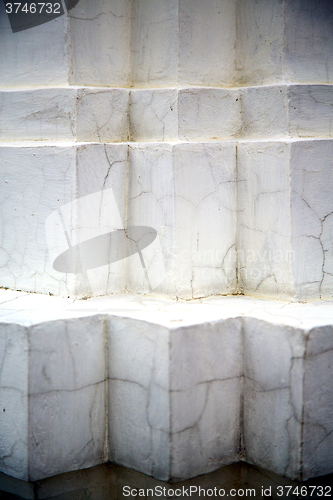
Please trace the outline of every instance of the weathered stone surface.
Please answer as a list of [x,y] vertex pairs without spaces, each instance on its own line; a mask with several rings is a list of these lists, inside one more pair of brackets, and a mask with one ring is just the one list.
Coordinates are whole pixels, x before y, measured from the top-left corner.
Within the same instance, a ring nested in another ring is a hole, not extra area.
[[2,290],[0,294],[1,305],[0,364],[0,390],[1,396],[0,428],[5,437],[0,443],[0,470],[17,478],[34,480],[110,460],[163,480],[192,477],[242,459],[288,477],[305,479],[332,472],[332,396],[331,383],[332,349],[332,301],[320,301],[303,304],[245,298],[221,297],[185,302],[130,295],[76,301]]
[[239,276],[241,285],[246,293],[278,297],[293,297],[299,300],[332,296],[332,219],[333,204],[331,195],[332,185],[332,140],[322,140],[247,142],[240,143],[238,147],[238,198],[239,202],[238,235]]

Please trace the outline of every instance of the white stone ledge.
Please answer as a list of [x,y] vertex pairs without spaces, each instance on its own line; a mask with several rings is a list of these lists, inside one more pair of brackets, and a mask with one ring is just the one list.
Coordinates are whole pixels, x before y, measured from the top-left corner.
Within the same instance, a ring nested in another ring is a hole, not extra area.
[[199,86],[139,89],[135,88],[61,87],[18,90],[0,90],[0,141],[55,141],[101,142],[106,143],[131,141],[135,142],[156,141],[200,141],[245,138],[332,137],[333,104],[332,85],[309,84],[281,85],[248,87],[221,88]]
[[217,297],[185,302],[149,297],[125,295],[79,301],[0,290],[0,443],[0,471],[25,480],[36,480],[64,472],[88,467],[110,460],[164,480],[172,478],[187,478],[208,472],[243,458],[249,462],[288,477],[305,479],[332,472],[332,431],[333,301],[322,301],[300,304],[243,297]]

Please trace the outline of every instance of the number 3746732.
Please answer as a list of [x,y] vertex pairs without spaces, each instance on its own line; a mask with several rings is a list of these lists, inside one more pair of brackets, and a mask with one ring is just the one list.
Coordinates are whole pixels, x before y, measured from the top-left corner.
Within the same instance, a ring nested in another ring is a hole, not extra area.
[[20,13],[20,14],[24,13],[29,14],[61,14],[61,3],[28,3],[10,2],[6,2],[6,14],[16,14]]

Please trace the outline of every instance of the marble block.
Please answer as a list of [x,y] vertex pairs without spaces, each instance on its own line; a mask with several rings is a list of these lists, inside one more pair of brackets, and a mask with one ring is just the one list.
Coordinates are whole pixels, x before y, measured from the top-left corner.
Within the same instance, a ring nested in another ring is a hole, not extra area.
[[329,473],[333,462],[332,433],[333,399],[331,379],[333,355],[332,347],[333,331],[332,326],[324,326],[305,330],[278,325],[271,325],[255,319],[247,318],[244,324],[244,439],[246,461],[255,465],[265,464],[265,468],[287,477],[304,480]]
[[178,55],[179,53],[178,42],[179,19],[178,21],[179,3],[177,0],[143,0],[139,2],[133,2],[132,15],[131,38],[131,74],[133,86],[138,87],[163,87],[178,84]]
[[333,15],[332,6],[330,0],[325,0],[319,4],[316,0],[285,0],[284,5],[284,56],[283,60],[284,74],[284,78],[288,81],[305,83],[307,82],[332,83],[333,79]]
[[30,30],[25,30],[18,33],[13,33],[5,9],[5,4],[1,1],[0,8],[0,45],[2,49],[0,55],[0,87],[24,86],[31,87],[37,85],[44,86],[67,85],[70,66],[70,50],[67,38],[67,19],[65,15]]
[[332,140],[295,140],[256,142],[239,142],[238,149],[238,246],[240,288],[247,293],[281,298],[292,297],[298,300],[331,297],[333,292],[332,283],[332,219],[333,204],[331,195],[332,185]]
[[178,102],[179,90],[175,88],[169,88],[165,89],[133,89],[130,93],[130,108],[129,112],[130,134],[130,140],[135,142],[156,141],[172,141],[178,139]]
[[323,475],[330,472],[333,461],[333,395],[332,382],[333,360],[333,329],[331,325],[326,327],[314,328],[310,330],[307,340],[307,349],[304,363],[305,367],[304,386],[304,418],[303,445],[303,476],[306,478]]
[[240,442],[240,429],[239,425],[242,365],[241,332],[239,321],[193,327],[171,329],[149,322],[111,318],[108,322],[109,342],[109,416],[110,460],[164,480],[172,478],[186,478],[214,470],[223,465],[237,461]]
[[130,137],[132,141],[173,141],[177,140],[186,141],[203,141],[238,137],[241,133],[241,122],[240,93],[238,89],[226,89],[197,87],[179,89],[175,88],[146,90],[139,89],[131,90],[130,105]]
[[110,318],[108,322],[108,347],[109,409],[109,436],[110,460],[114,462],[164,480],[168,480],[170,476],[170,414],[169,347],[170,337],[168,329],[163,326],[143,321],[136,321],[132,319]]
[[28,467],[29,462],[28,453],[28,406],[29,402],[28,393],[28,339],[26,327],[13,324],[1,324],[0,329],[0,431],[1,438],[0,441],[0,465],[1,471],[11,476],[26,480],[29,480]]
[[178,112],[179,114],[179,139],[188,141],[197,140],[230,139],[238,137],[241,133],[242,126],[241,119],[242,118],[241,111],[239,89],[197,88],[190,88],[179,90]]
[[238,36],[236,24],[236,17],[237,3],[233,0],[206,0],[204,6],[200,0],[179,0],[179,72],[179,85],[232,86],[235,78],[236,41]]
[[1,394],[1,429],[0,460],[2,472],[21,479],[33,481],[72,470],[91,467],[107,460],[105,453],[106,412],[105,359],[104,351],[105,343],[104,332],[101,319],[95,318],[51,322],[24,328],[17,325],[1,324]]
[[200,0],[154,0],[143,0],[133,3],[132,42],[132,78],[134,86],[143,87],[160,87],[180,85],[204,85],[213,86],[232,85],[234,72],[236,29],[235,15],[237,3],[232,0],[206,0],[204,9]]
[[128,87],[131,82],[131,63],[130,54],[131,32],[131,14],[132,2],[128,0],[113,0],[111,4],[102,0],[96,0],[92,3],[88,0],[81,0],[68,14],[68,32],[72,56],[69,77],[69,82],[74,85]]
[[240,420],[243,383],[243,354],[241,321],[237,319],[176,328],[170,333],[170,368],[171,466],[170,474],[172,478],[188,478],[215,470],[224,465],[238,461],[241,443],[241,425]]
[[238,0],[236,10],[237,41],[236,52],[236,65],[237,81],[242,85],[260,85],[285,82],[293,83],[332,83],[333,67],[333,29],[333,15],[330,1],[326,0],[318,4],[317,0],[288,0],[284,1],[268,0]]
[[[236,281],[235,264],[236,260],[235,249],[235,144],[231,142],[215,143],[146,144],[130,145],[129,156],[131,175],[128,196],[128,217],[127,222],[128,226],[143,225],[155,228],[159,235],[164,263],[165,278],[154,292],[179,297],[196,297],[219,293],[226,294],[235,291]],[[139,265],[135,264],[134,271],[130,271],[129,280],[131,291],[138,292],[138,286],[131,277],[135,274]]]
[[271,83],[277,83],[283,81],[283,70],[282,66],[283,54],[283,37],[284,25],[283,2],[279,0],[238,0],[236,3],[236,27],[237,31],[236,44],[236,80],[241,85],[255,85],[259,86]]
[[43,25],[17,33],[12,33],[4,4],[1,8],[0,43],[5,49],[0,56],[0,65],[6,69],[1,72],[1,86],[19,85],[23,86],[69,84],[75,85],[128,87],[132,86],[149,88],[154,87],[200,85],[212,86],[259,85],[287,82],[292,83],[331,83],[333,70],[333,16],[329,0],[322,1],[319,6],[317,0],[206,0],[204,5],[200,0],[139,0],[114,0],[111,6],[100,0],[80,0],[74,8],[64,15]]
[[[3,223],[0,230],[2,246],[0,251],[1,279],[1,286],[15,289],[54,294],[65,296],[72,295],[100,294],[123,290],[123,272],[119,272],[118,263],[108,265],[103,262],[102,276],[98,280],[98,272],[90,279],[83,270],[60,267],[54,267],[55,259],[75,245],[105,233],[117,223],[114,219],[106,222],[108,209],[117,206],[116,214],[123,222],[125,210],[125,201],[123,197],[127,165],[127,145],[106,145],[55,143],[46,145],[29,143],[2,143],[1,148],[1,215]],[[77,200],[93,195],[94,208],[82,203],[80,208]],[[110,281],[108,276],[116,273],[116,278]]]
[[245,460],[252,464],[258,465],[263,464],[270,470],[274,470],[278,475],[294,478],[300,478],[302,457],[303,409],[303,393],[304,359],[306,347],[306,338],[302,330],[281,325],[271,325],[265,322],[248,318],[244,324],[244,434]]
[[128,137],[128,119],[129,91],[125,89],[115,89],[62,87],[25,90],[6,90],[0,91],[0,141],[66,141],[99,142],[105,143],[126,141]]
[[286,137],[316,137],[320,138],[327,137],[332,137],[333,103],[333,89],[331,85],[304,85],[281,85],[241,88],[242,128],[240,136],[253,139],[273,137],[279,138]]

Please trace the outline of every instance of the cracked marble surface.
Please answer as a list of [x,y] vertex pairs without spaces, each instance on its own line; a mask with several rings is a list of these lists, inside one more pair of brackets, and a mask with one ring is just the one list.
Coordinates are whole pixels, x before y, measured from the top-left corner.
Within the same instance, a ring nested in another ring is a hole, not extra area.
[[0,91],[0,141],[61,141],[98,142],[105,143],[126,141],[128,137],[128,121],[129,89],[114,89],[69,87],[45,88],[18,90],[13,89]]
[[[333,62],[332,9],[328,1],[318,4],[317,0],[287,0],[283,1],[267,0],[206,0],[204,9],[200,0],[143,0],[139,2],[128,0],[114,0],[111,6],[100,0],[82,0],[67,14],[35,29],[36,36],[31,38],[28,29],[13,37],[4,5],[1,5],[0,44],[7,48],[0,57],[1,66],[7,66],[1,73],[0,85],[8,87],[15,81],[16,85],[34,86],[37,80],[41,85],[64,84],[125,87],[161,87],[176,85],[202,85],[213,86],[260,85],[285,82],[296,83],[332,83]],[[8,57],[13,61],[11,65],[3,64]]]
[[332,169],[332,146],[330,141],[319,140],[314,143],[310,140],[300,144],[294,144],[291,151],[291,212],[292,246],[295,253],[293,264],[293,272],[297,298],[315,297],[323,297],[332,295],[333,277],[333,205],[332,190],[333,186]]
[[[333,400],[332,377],[333,330],[331,326],[319,329],[315,328],[311,330],[308,338],[306,355],[305,359],[304,398],[304,442],[303,463],[304,473],[306,477],[325,474],[329,467],[328,463],[332,463],[333,435]],[[326,411],[322,411],[323,405],[325,405]]]
[[0,422],[1,430],[0,461],[2,470],[8,474],[26,480],[53,476],[63,472],[89,467],[104,461],[106,400],[105,373],[105,341],[102,321],[97,317],[87,319],[65,320],[25,328],[1,323],[1,352],[0,379],[1,407]]
[[237,3],[236,14],[236,23],[238,35],[236,53],[236,72],[239,83],[246,83],[250,85],[263,85],[271,83],[287,82],[304,83],[308,82],[327,83],[332,82],[333,60],[333,39],[332,34],[333,14],[330,2],[323,2],[319,4],[314,0],[287,0],[283,2],[277,2],[273,0],[241,0]]
[[125,87],[129,85],[131,77],[130,56],[130,45],[131,35],[130,31],[131,17],[131,0],[113,0],[111,4],[102,0],[91,2],[87,0],[82,0],[69,12],[68,19],[68,34],[71,53],[71,58],[68,77],[71,84],[77,85],[100,86],[112,86]]
[[281,85],[226,88],[198,87],[175,87],[148,89],[106,88],[98,87],[69,87],[10,90],[0,90],[0,141],[26,141],[73,141],[110,143],[131,141],[136,142],[173,141],[202,141],[241,138],[331,137],[333,114],[331,85]]
[[222,324],[206,324],[204,330],[200,325],[191,327],[177,328],[171,333],[170,362],[171,459],[171,477],[190,477],[214,470],[224,465],[237,461],[240,443],[240,413],[242,385],[242,337],[240,320],[227,321]]
[[[158,236],[153,245],[143,251],[150,283],[150,290],[157,287],[161,293],[190,297],[215,293],[227,293],[235,290],[235,206],[236,200],[235,143],[229,142],[210,144],[114,144],[106,145],[57,143],[32,147],[30,143],[2,143],[1,200],[2,219],[0,260],[2,286],[31,291],[75,296],[100,295],[130,290],[148,292],[149,288],[145,283],[145,272],[137,254],[86,273],[60,272],[54,265],[55,259],[71,247],[108,232],[130,226],[148,226],[157,231]],[[94,197],[94,202],[84,203],[88,196]],[[125,278],[124,265],[128,268],[127,284]],[[176,269],[181,273],[175,281],[174,274]],[[127,203],[123,195],[128,189]],[[115,215],[108,221],[110,212]],[[196,187],[199,180],[200,190]]]
[[[241,456],[249,462],[292,478],[306,478],[332,472],[332,393],[331,386],[333,301],[316,301],[305,304],[241,297],[215,297],[191,301],[175,301],[153,297],[128,295],[90,299],[82,301],[0,290],[1,329],[0,374],[2,401],[0,428],[6,431],[6,439],[1,442],[3,456],[0,465],[2,471],[25,479],[42,477],[111,460],[162,479],[192,477],[235,461]],[[22,410],[11,415],[13,405]]]
[[109,383],[109,432],[110,460],[116,463],[122,464],[166,481],[170,476],[170,416],[169,393],[169,333],[167,328],[147,322],[138,322],[133,319],[109,318],[108,323],[108,339],[109,367],[108,371]]
[[299,138],[306,137],[332,137],[332,121],[333,117],[332,96],[332,86],[323,84],[317,85],[310,84],[296,85],[264,85],[257,87],[240,88],[240,96],[242,111],[242,125],[241,136],[256,139],[270,137],[274,138],[291,137]]
[[290,220],[289,203],[290,192],[289,179],[289,169],[290,143],[280,141],[261,143],[244,142],[238,145],[237,153],[238,163],[238,222],[237,233],[238,249],[237,247],[240,288],[250,294],[271,295],[281,298],[293,295],[293,286],[291,266],[290,239],[291,228],[287,221]]
[[330,297],[332,293],[332,224],[333,218],[331,160],[332,145],[330,139],[295,141],[244,142],[238,146],[238,198],[240,202],[238,208],[238,248],[240,284],[247,293],[270,296],[281,298],[288,296],[301,300]]
[[257,465],[264,462],[280,474],[289,477],[299,477],[301,458],[304,360],[306,339],[301,329],[287,328],[280,325],[269,325],[255,319],[249,319],[246,323],[244,331],[244,443],[248,460]]
[[[2,217],[0,233],[1,245],[0,255],[1,269],[1,285],[14,289],[26,289],[65,296],[71,294],[91,294],[91,287],[98,294],[105,294],[109,288],[109,275],[114,274],[117,263],[110,265],[110,269],[100,268],[87,284],[87,275],[60,272],[53,267],[54,259],[69,248],[66,233],[72,245],[107,230],[114,222],[107,223],[102,192],[108,189],[112,190],[114,199],[123,221],[125,207],[122,194],[125,190],[127,162],[127,145],[72,145],[55,143],[47,146],[27,143],[26,147],[9,145],[1,148],[2,165],[1,174],[1,211]],[[98,199],[93,207],[89,211],[78,202],[71,203],[77,197],[81,199],[96,192]],[[118,281],[112,280],[113,290],[123,291],[122,273],[117,272]],[[92,162],[96,166],[93,172],[91,169]],[[62,219],[59,212],[63,208]],[[103,206],[104,210],[98,210]]]

